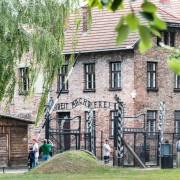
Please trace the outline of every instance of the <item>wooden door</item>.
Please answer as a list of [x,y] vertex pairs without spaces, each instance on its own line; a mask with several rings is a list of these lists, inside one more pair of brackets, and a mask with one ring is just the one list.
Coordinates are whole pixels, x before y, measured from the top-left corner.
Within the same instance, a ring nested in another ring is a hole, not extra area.
[[3,165],[7,166],[8,164],[8,147],[7,149],[8,145],[8,134],[4,134],[0,133],[0,144],[1,142],[0,147],[0,164],[1,168]]

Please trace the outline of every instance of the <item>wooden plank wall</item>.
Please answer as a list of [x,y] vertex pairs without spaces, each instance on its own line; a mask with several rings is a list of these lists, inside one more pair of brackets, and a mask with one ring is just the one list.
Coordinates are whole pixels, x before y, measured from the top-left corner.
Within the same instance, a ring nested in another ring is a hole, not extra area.
[[27,166],[28,149],[27,134],[27,126],[25,127],[11,127],[10,130],[10,165],[13,166]]
[[7,166],[27,166],[28,148],[28,124],[23,122],[12,120],[4,119],[0,119],[0,165],[6,163]]
[[0,134],[0,144],[1,142],[0,149],[0,166],[4,166],[3,165],[7,166],[8,164],[8,152],[7,148],[8,142],[8,134]]

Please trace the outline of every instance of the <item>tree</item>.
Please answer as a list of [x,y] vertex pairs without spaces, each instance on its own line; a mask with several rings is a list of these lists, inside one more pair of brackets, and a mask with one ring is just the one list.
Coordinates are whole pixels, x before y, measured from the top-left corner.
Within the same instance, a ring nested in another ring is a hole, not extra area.
[[16,76],[15,69],[20,61],[22,61],[22,56],[28,52],[32,51],[33,56],[27,60],[23,59],[29,65],[29,69],[28,73],[30,81],[30,87],[28,93],[28,95],[32,94],[34,89],[34,84],[37,78],[38,72],[43,72],[44,79],[43,84],[43,94],[40,102],[38,116],[37,118],[38,120],[43,111],[46,102],[46,98],[50,89],[54,79],[57,75],[59,69],[62,65],[64,61],[63,49],[64,45],[64,30],[66,26],[69,15],[72,10],[78,4],[78,0],[71,1],[51,0],[1,0],[0,3],[0,60],[0,102],[5,97],[7,105],[12,100],[14,93],[15,85],[17,82]]

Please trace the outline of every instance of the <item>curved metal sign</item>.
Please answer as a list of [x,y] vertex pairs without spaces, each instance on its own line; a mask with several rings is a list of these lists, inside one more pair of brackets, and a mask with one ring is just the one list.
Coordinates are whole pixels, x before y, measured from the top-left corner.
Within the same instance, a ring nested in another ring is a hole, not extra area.
[[92,109],[99,108],[111,109],[115,109],[116,105],[115,107],[116,103],[114,103],[106,101],[97,101],[91,102],[84,98],[78,98],[73,101],[69,103],[58,103],[56,104],[54,109],[55,111],[60,110],[70,110],[75,108],[80,105],[83,105],[87,107],[88,109],[91,105]]

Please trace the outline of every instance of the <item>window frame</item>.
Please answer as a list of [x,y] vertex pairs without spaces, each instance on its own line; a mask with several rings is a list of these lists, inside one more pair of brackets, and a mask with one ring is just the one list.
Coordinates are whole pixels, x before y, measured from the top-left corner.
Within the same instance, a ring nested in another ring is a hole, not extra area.
[[[59,73],[57,81],[57,92],[60,92],[61,89],[63,85],[63,81],[64,82],[66,77],[68,73],[68,65],[64,65],[59,69]],[[68,93],[69,91],[69,87],[68,80],[61,92],[63,93]]]
[[20,67],[19,70],[19,95],[27,95],[29,88],[29,68],[27,67]]
[[118,111],[117,110],[114,110],[110,111],[110,118],[109,131],[109,137],[113,138],[114,136],[114,124],[115,116],[117,116]]
[[[180,113],[180,110],[175,110],[174,113],[174,132],[177,136],[178,135],[180,134],[180,117],[179,119],[177,118],[176,117],[176,113]],[[179,123],[178,125],[177,127],[177,123]],[[178,130],[179,128],[179,132]]]
[[[157,69],[158,63],[156,62],[147,62],[147,90],[150,91],[158,91],[157,82],[157,71],[158,67]],[[151,70],[148,70],[148,65],[151,64],[155,65],[155,69]],[[153,79],[151,81],[151,79],[153,75]],[[153,81],[154,85],[151,85]]]
[[[95,63],[87,63],[89,64],[84,64],[84,81],[85,83],[84,88],[84,92],[95,92],[96,90],[96,85],[95,70]],[[91,71],[89,73],[87,70],[88,66],[92,66],[90,68],[91,70],[93,69],[92,73]],[[91,88],[89,88],[89,86],[88,82],[92,83],[91,84]],[[91,80],[88,78],[91,77]]]
[[174,75],[174,92],[180,92],[180,76],[179,76],[175,74]]
[[[110,65],[110,75],[109,86],[109,90],[115,90],[113,91],[120,90],[122,89],[122,80],[121,76],[122,77],[121,69],[122,65],[121,67],[121,62],[117,61],[115,62],[110,62],[109,67]],[[113,65],[116,65],[114,64],[119,64],[120,69],[116,70],[113,70]],[[117,82],[116,82],[115,78],[116,80],[115,74],[119,76],[118,78],[118,82]],[[117,83],[118,84],[118,86],[114,85]],[[114,81],[113,79],[114,76]]]
[[[146,123],[147,135],[150,136],[155,136],[156,135],[156,131],[157,127],[156,128],[157,124],[157,110],[147,110],[147,118]],[[155,113],[155,118],[148,118],[148,113]],[[151,122],[153,122],[153,127],[154,131],[151,130]]]
[[175,47],[176,32],[172,31],[165,31],[161,33],[162,37],[162,38],[157,37],[157,45],[160,46],[160,44],[158,43],[162,42],[166,45],[170,46],[171,47]]

